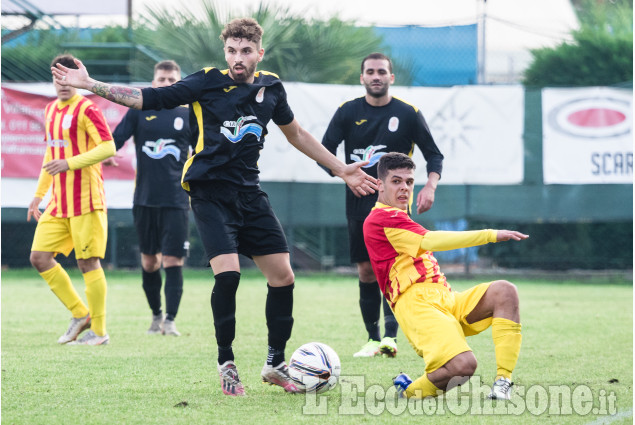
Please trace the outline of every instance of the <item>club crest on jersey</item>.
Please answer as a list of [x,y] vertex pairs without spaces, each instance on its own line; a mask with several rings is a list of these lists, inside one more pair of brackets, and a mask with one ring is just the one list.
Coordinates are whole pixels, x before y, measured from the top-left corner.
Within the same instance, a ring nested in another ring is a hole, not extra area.
[[391,117],[389,121],[388,126],[389,131],[393,132],[397,131],[397,130],[399,126],[399,121],[398,117],[394,116],[392,117]]
[[184,126],[184,121],[182,117],[176,117],[174,121],[174,129],[178,131],[182,130]]
[[71,126],[73,118],[73,115],[69,114],[63,116],[62,127],[64,129],[69,129]]
[[350,159],[355,162],[369,161],[369,163],[361,168],[368,168],[374,166],[379,160],[387,152],[376,152],[387,147],[384,145],[379,145],[375,146],[371,145],[364,149],[355,149],[351,155],[350,154]]
[[143,147],[142,146],[142,151],[151,158],[156,159],[161,159],[168,155],[173,155],[177,161],[179,161],[181,153],[177,146],[173,145],[176,141],[173,139],[159,139],[156,141],[146,141]]
[[[263,131],[263,128],[259,125],[255,123],[249,123],[245,124],[245,121],[258,118],[254,116],[250,116],[246,117],[241,117],[236,121],[225,121],[219,130],[231,143],[238,143],[248,134],[254,134],[256,137],[259,142]],[[233,133],[226,127],[234,127]]]
[[262,87],[258,92],[255,99],[257,101],[255,102],[262,103],[264,99],[264,97],[265,87]]

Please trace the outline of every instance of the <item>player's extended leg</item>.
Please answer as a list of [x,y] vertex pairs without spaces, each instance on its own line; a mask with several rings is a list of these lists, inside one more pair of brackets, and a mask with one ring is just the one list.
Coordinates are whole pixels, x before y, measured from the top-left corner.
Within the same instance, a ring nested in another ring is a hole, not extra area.
[[373,357],[380,354],[380,335],[379,322],[381,310],[381,302],[382,297],[378,285],[377,281],[369,261],[365,261],[357,263],[359,279],[359,287],[360,293],[359,304],[363,321],[368,334],[368,342],[357,352],[352,356],[357,357]]
[[147,300],[153,316],[151,325],[147,332],[149,334],[162,334],[163,328],[164,316],[161,307],[161,294],[162,280],[160,268],[161,266],[161,254],[154,254],[152,255],[141,253],[142,279],[142,286]]
[[492,335],[494,343],[497,367],[497,375],[490,398],[498,398],[509,399],[511,395],[510,389],[512,384],[511,380],[512,372],[516,365],[519,355],[522,340],[519,310],[519,298],[516,286],[506,280],[500,280],[492,283],[487,290],[477,305],[466,318],[467,323],[474,323],[487,318],[492,317]]
[[299,392],[290,378],[285,360],[285,352],[286,344],[291,335],[294,320],[292,315],[293,305],[294,274],[291,268],[289,253],[277,253],[260,256],[254,256],[253,260],[262,272],[268,283],[268,291],[265,310],[268,330],[268,353],[267,360],[261,373],[263,381],[283,387],[287,392]]
[[74,341],[81,332],[90,326],[90,317],[88,309],[79,296],[73,285],[69,276],[59,263],[54,260],[54,253],[50,252],[32,251],[30,255],[30,261],[50,287],[51,290],[72,314],[71,323],[66,333],[58,339],[58,343],[63,344]]
[[241,396],[245,394],[244,387],[240,380],[234,360],[234,354],[232,348],[232,344],[235,337],[235,330],[236,294],[240,279],[240,268],[238,254],[222,254],[210,259],[210,265],[214,274],[215,282],[211,297],[211,304],[213,315],[216,339],[218,347],[218,370],[223,394],[234,396]]
[[398,323],[390,306],[386,298],[382,296],[382,300],[384,316],[384,336],[381,341],[379,348],[383,355],[390,357],[395,357],[397,353],[397,345],[396,343],[398,327]]
[[163,264],[166,276],[165,284],[166,316],[163,331],[163,335],[181,336],[176,327],[174,321],[178,311],[183,291],[183,277],[182,270],[184,262],[184,258],[167,255],[163,255]]

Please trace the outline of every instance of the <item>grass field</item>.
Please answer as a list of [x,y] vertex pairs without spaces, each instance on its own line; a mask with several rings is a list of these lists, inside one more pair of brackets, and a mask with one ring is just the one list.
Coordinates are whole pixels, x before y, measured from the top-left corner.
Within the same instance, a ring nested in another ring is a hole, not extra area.
[[[494,378],[495,364],[490,330],[467,339],[480,363],[469,387],[452,391],[435,401],[401,404],[394,399],[390,379],[402,370],[415,378],[423,372],[424,365],[399,332],[399,353],[396,358],[353,359],[352,354],[365,340],[358,305],[358,289],[354,278],[331,275],[298,275],[296,281],[293,335],[287,347],[287,359],[295,348],[309,341],[327,342],[341,357],[343,380],[333,391],[314,397],[286,394],[279,388],[261,384],[259,374],[266,355],[266,326],[264,316],[266,285],[258,273],[245,272],[238,291],[237,337],[234,343],[236,362],[248,396],[234,399],[221,394],[216,369],[216,351],[209,299],[213,281],[209,271],[186,271],[185,290],[177,322],[181,338],[145,335],[151,317],[140,283],[140,272],[108,272],[108,330],[112,343],[102,347],[59,346],[55,341],[66,330],[70,316],[33,269],[2,271],[2,424],[194,424],[389,423],[393,424],[416,423],[613,424],[632,423],[633,387],[633,286],[628,283],[621,284],[537,281],[513,279],[520,291],[523,345],[514,378],[516,391],[512,402],[495,404],[482,398]],[[461,290],[481,281],[449,280],[455,289]],[[70,272],[77,289],[83,294],[84,285],[80,275]]]

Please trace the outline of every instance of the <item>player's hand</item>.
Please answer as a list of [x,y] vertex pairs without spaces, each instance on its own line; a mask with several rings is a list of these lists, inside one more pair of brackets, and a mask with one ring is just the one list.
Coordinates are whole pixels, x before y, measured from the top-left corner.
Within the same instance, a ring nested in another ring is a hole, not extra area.
[[30,221],[32,216],[36,220],[34,221],[39,221],[40,216],[41,218],[42,213],[39,209],[39,204],[41,203],[42,199],[43,198],[38,197],[34,197],[30,204],[29,205],[27,213],[27,221]]
[[526,239],[530,236],[519,232],[515,231],[507,230],[497,230],[497,242],[503,241],[514,240],[518,241]]
[[87,71],[87,70],[83,64],[79,59],[74,59],[75,64],[77,65],[79,69],[74,69],[68,68],[58,62],[55,67],[51,67],[51,71],[55,82],[62,86],[69,86],[84,89],[89,89],[91,80]]
[[102,165],[107,166],[109,166],[118,167],[119,165],[116,159],[120,159],[124,156],[118,153],[114,156],[110,157],[102,161]]
[[435,198],[435,191],[431,187],[425,186],[419,193],[417,197],[417,213],[420,214],[429,210],[432,206],[434,202]]
[[368,160],[363,162],[357,162],[349,164],[345,166],[341,175],[339,175],[346,183],[352,191],[355,196],[360,197],[375,193],[378,187],[377,184],[377,180],[363,171],[361,167],[368,164]]
[[46,163],[43,167],[49,174],[53,176],[59,173],[64,172],[69,170],[68,162],[64,159],[59,159],[57,160],[53,160]]

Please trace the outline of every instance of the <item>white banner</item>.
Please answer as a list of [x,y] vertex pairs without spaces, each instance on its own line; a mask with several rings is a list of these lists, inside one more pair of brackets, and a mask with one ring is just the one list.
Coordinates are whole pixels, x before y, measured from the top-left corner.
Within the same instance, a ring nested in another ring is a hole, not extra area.
[[[425,117],[438,147],[445,157],[441,184],[480,184],[505,185],[522,183],[524,172],[523,142],[524,92],[522,86],[460,86],[449,88],[404,87],[394,86],[390,88],[391,94],[419,108]],[[289,103],[301,125],[321,141],[329,122],[339,105],[345,101],[365,95],[363,86],[321,85],[298,83],[285,83]],[[259,164],[262,181],[286,181],[343,183],[338,179],[330,177],[310,159],[301,154],[289,144],[275,125],[269,125],[269,131]],[[423,184],[427,181],[425,161],[419,150],[415,148],[414,161],[418,165],[416,178],[417,184]],[[343,150],[340,144],[339,158],[343,160]]]
[[[494,185],[521,184],[523,177],[523,140],[524,92],[522,86],[463,86],[448,88],[431,88],[394,86],[390,89],[392,94],[421,109],[433,136],[445,158],[441,184],[490,184]],[[364,95],[365,91],[361,85],[323,85],[300,83],[285,83],[289,103],[299,123],[320,141],[334,113],[342,102]],[[331,177],[313,161],[298,151],[289,143],[275,124],[269,123],[269,132],[259,162],[261,181],[323,182],[337,184],[344,184],[340,179]],[[2,207],[27,207],[32,198],[36,183],[36,179],[14,178],[2,178]],[[105,187],[108,206],[112,208],[130,208],[132,203],[134,180],[116,180],[105,176]],[[52,94],[52,84],[16,85],[4,85],[20,91],[41,94]],[[419,150],[415,149],[414,160],[418,166],[416,177],[418,185],[427,181],[425,162]],[[343,149],[341,145],[339,156],[343,161]],[[116,124],[110,123],[113,130]]]
[[543,133],[543,178],[545,184],[633,184],[632,90],[603,87],[590,87],[592,88],[542,89]]

